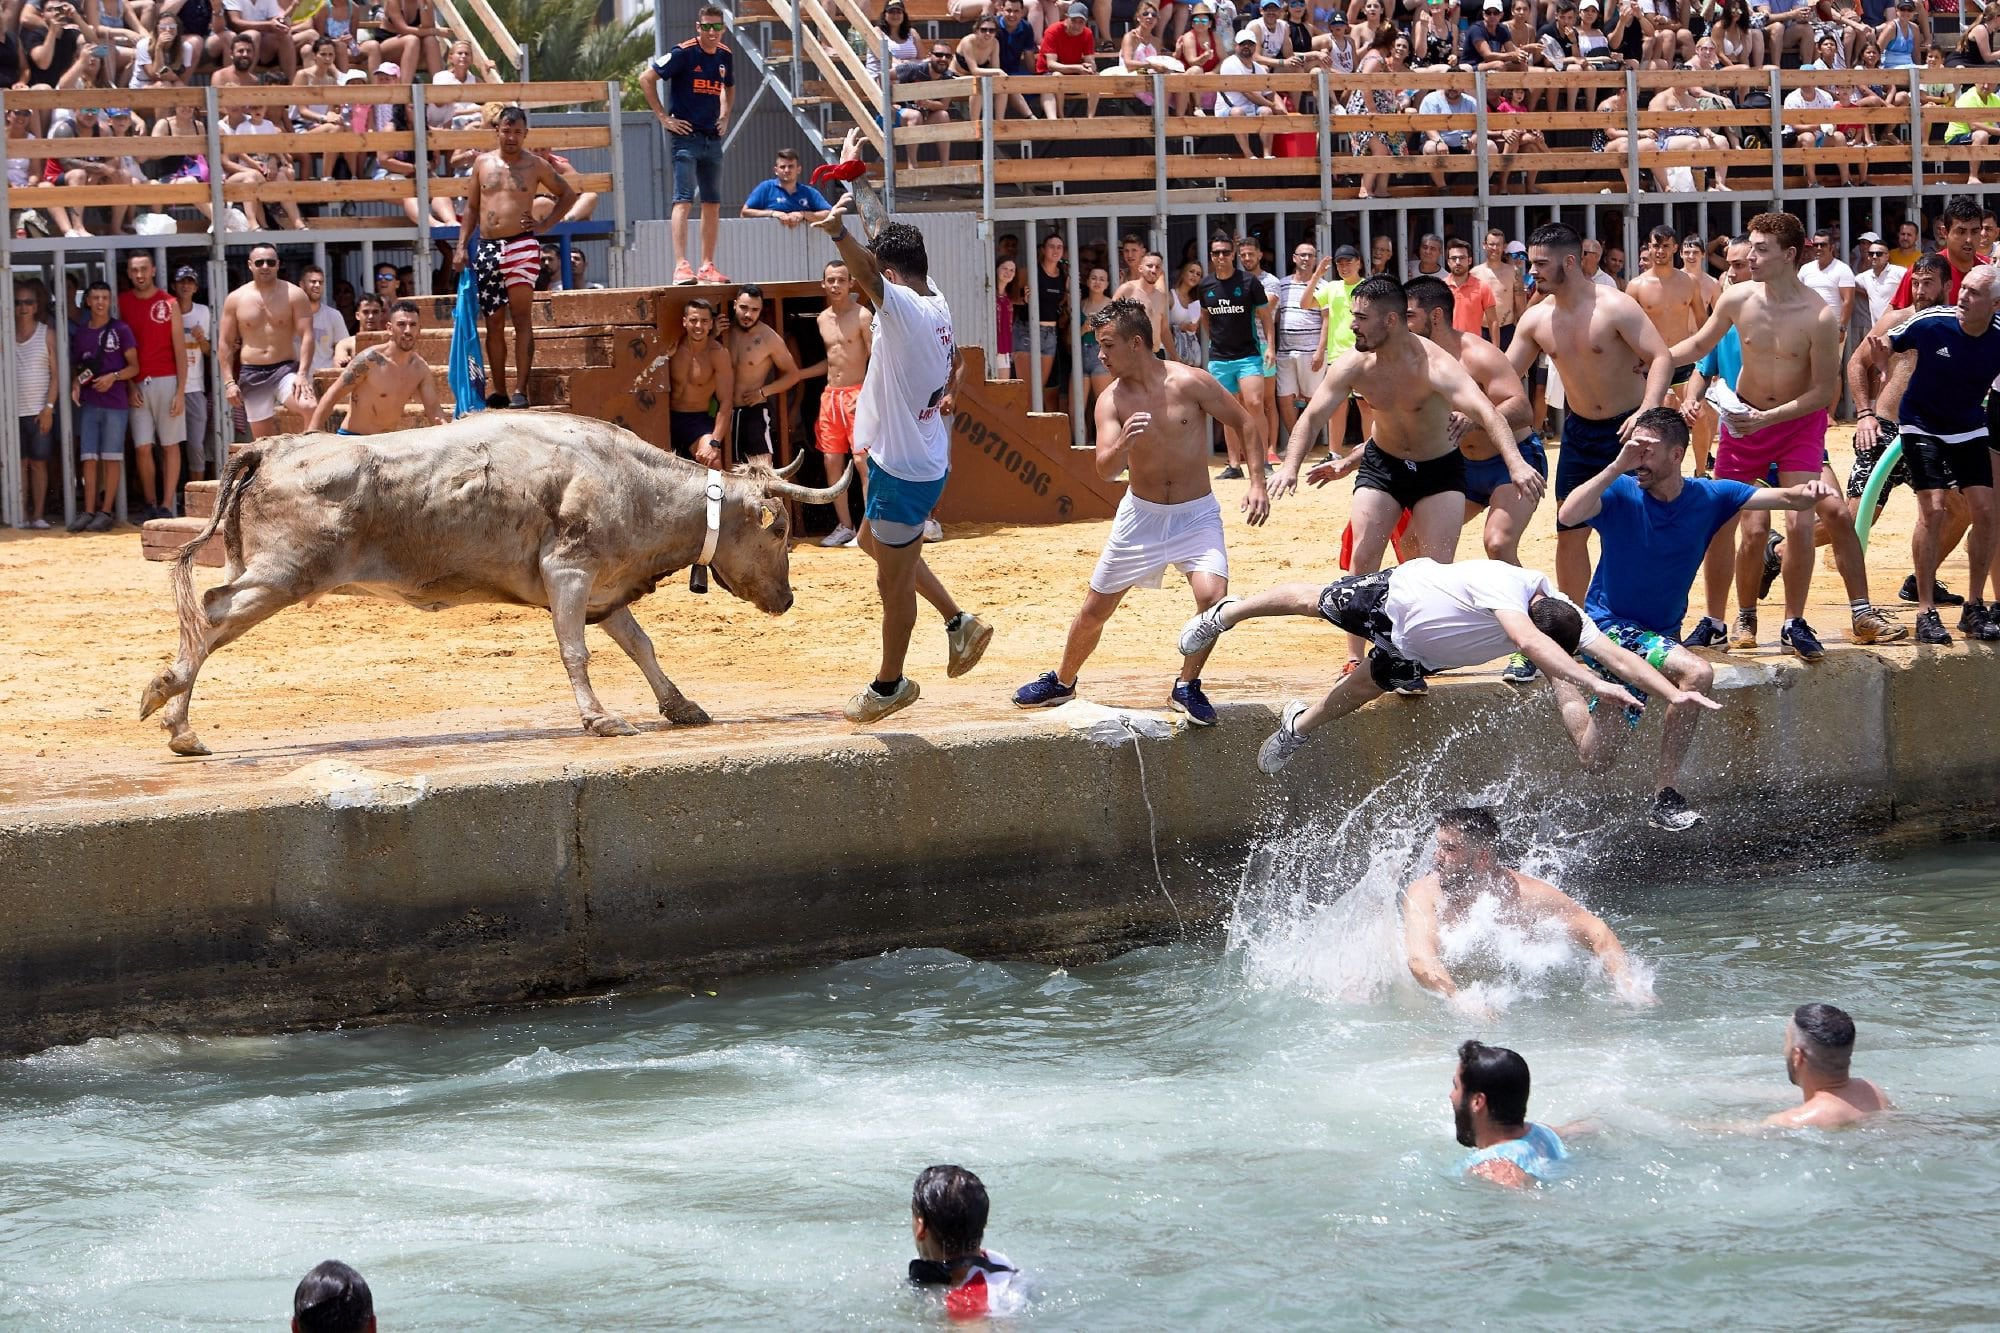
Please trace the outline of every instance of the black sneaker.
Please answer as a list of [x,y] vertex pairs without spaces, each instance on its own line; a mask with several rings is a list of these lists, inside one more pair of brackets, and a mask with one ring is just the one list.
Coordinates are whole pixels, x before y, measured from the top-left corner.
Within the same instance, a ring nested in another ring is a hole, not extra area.
[[1703,616],[1683,641],[1685,647],[1723,649],[1727,647],[1729,638],[1729,628],[1722,621],[1710,616]]
[[504,410],[509,407],[509,397],[506,393],[495,392],[487,394],[486,403],[487,409]]
[[[1936,606],[1953,606],[1965,604],[1965,598],[1961,595],[1951,592],[1941,581],[1934,580],[1934,590],[1933,601]],[[1914,604],[1919,600],[1916,581],[1914,574],[1909,574],[1899,590],[1898,597],[1901,601]]]
[[1963,603],[1956,627],[1970,637],[1977,637],[1981,626],[1991,622],[1994,614],[1993,609],[1988,603],[1967,601]]
[[1234,465],[1230,465],[1225,467],[1216,474],[1218,480],[1238,480],[1246,477],[1243,469]]
[[1688,806],[1684,798],[1672,787],[1665,787],[1657,793],[1650,810],[1648,821],[1653,827],[1663,830],[1677,832],[1684,831],[1703,821],[1703,816]]
[[1947,645],[1953,642],[1952,636],[1943,626],[1938,612],[1934,610],[1918,612],[1915,629],[1915,641],[1920,644],[1939,645]]
[[1783,540],[1781,534],[1774,530],[1768,534],[1763,568],[1760,575],[1758,601],[1768,599],[1772,587],[1780,576],[1782,569],[1781,545]]
[[66,526],[66,531],[73,533],[84,531],[88,528],[95,516],[95,511],[85,510],[78,510]]
[[1413,662],[1398,662],[1392,670],[1390,688],[1395,694],[1407,697],[1421,697],[1428,694],[1428,685],[1422,668]]
[[1795,618],[1785,622],[1781,632],[1781,646],[1808,662],[1818,662],[1825,656],[1824,649],[1815,632],[1803,618]]

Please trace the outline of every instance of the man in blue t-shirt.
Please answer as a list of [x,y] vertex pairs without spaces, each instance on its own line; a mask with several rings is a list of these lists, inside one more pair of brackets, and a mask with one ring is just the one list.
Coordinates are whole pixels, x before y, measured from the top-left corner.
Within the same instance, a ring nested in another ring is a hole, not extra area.
[[1948,496],[1954,489],[1962,495],[1972,518],[1966,541],[1971,585],[1958,623],[1970,636],[2000,640],[2000,626],[1983,598],[1995,541],[1993,471],[1986,391],[2000,373],[2000,319],[1995,319],[2000,273],[1985,264],[1964,276],[1955,307],[1941,306],[1916,314],[1896,328],[1887,341],[1892,356],[1890,379],[1876,406],[1882,420],[1898,422],[1904,462],[1920,505],[1912,542],[1918,613],[1914,635],[1918,643],[1945,644],[1952,642],[1936,611],[1934,585],[1942,550],[1941,533],[1950,523]]
[[[1755,487],[1736,481],[1683,478],[1682,461],[1690,439],[1687,423],[1678,411],[1663,407],[1641,412],[1614,462],[1564,499],[1557,520],[1564,525],[1595,528],[1602,548],[1584,609],[1608,638],[1644,660],[1680,688],[1702,695],[1713,682],[1713,667],[1678,642],[1690,586],[1713,537],[1743,509],[1807,510],[1835,492],[1819,477],[1788,488]],[[1701,820],[1674,787],[1703,705],[1691,699],[1668,707],[1650,823],[1667,831],[1685,830]],[[1553,682],[1558,692],[1569,691],[1561,703],[1587,767],[1604,767],[1615,759],[1628,729],[1637,726],[1638,711],[1626,709],[1628,728],[1602,727],[1582,712],[1583,696],[1565,682]]]
[[[722,143],[727,131],[733,75],[733,53],[721,43],[727,20],[722,10],[711,3],[697,11],[697,36],[654,58],[641,73],[640,82],[646,101],[668,135],[674,180],[672,232],[678,256],[674,277],[675,284],[726,284],[731,280],[713,265],[720,218]],[[695,245],[688,219],[698,194],[701,205],[700,248]],[[667,98],[663,104],[659,84],[667,83]],[[690,262],[690,254],[700,260],[698,266]]]
[[780,148],[775,157],[774,178],[756,186],[740,209],[743,218],[773,218],[788,228],[820,221],[831,211],[831,205],[812,185],[800,185],[801,160],[797,152],[789,148]]

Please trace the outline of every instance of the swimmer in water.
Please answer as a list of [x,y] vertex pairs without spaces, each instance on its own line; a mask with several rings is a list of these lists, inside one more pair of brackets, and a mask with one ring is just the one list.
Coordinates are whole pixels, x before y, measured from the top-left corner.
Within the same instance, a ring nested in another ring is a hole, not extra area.
[[1525,1059],[1513,1050],[1468,1040],[1460,1046],[1450,1097],[1458,1143],[1474,1150],[1459,1163],[1458,1173],[1512,1188],[1522,1188],[1560,1176],[1569,1153],[1558,1130],[1526,1120],[1531,1074]]
[[1418,984],[1450,1000],[1459,996],[1459,988],[1440,957],[1440,928],[1461,921],[1479,898],[1490,895],[1499,902],[1499,919],[1522,927],[1546,920],[1560,923],[1578,944],[1592,951],[1625,1001],[1639,1006],[1658,1003],[1645,983],[1633,974],[1621,945],[1610,927],[1554,886],[1498,863],[1499,826],[1489,810],[1467,807],[1443,811],[1436,824],[1434,872],[1415,881],[1406,889],[1403,913],[1408,965]]
[[1026,1303],[1022,1275],[1002,1255],[981,1248],[990,1205],[984,1185],[975,1174],[957,1165],[933,1165],[918,1174],[911,1201],[911,1226],[919,1257],[910,1262],[908,1272],[912,1283],[945,1287],[945,1310],[955,1319],[1015,1313]]
[[1810,1003],[1797,1008],[1787,1026],[1784,1053],[1788,1077],[1802,1092],[1801,1106],[1769,1116],[1761,1124],[1772,1127],[1829,1129],[1847,1126],[1894,1107],[1884,1092],[1874,1082],[1850,1076],[1850,1065],[1856,1034],[1855,1023],[1846,1012],[1827,1003]]

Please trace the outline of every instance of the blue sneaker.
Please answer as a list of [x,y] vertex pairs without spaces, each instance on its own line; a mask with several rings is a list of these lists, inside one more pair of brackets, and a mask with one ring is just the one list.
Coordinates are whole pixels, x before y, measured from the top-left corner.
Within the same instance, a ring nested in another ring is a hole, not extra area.
[[1075,685],[1063,685],[1059,680],[1056,672],[1050,670],[1017,690],[1012,697],[1014,705],[1021,708],[1050,707],[1060,705],[1076,697]]
[[1807,662],[1818,662],[1824,658],[1825,652],[1816,634],[1803,618],[1794,618],[1785,622],[1781,632],[1781,646]]
[[1192,725],[1203,727],[1215,726],[1219,718],[1216,711],[1201,689],[1201,683],[1198,678],[1192,681],[1176,682],[1171,695],[1170,706],[1174,711],[1184,714]]

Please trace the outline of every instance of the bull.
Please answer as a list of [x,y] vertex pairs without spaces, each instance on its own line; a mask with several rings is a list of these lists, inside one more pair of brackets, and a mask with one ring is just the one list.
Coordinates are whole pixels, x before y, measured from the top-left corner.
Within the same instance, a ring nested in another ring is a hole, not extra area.
[[[669,576],[699,562],[709,533],[708,471],[607,422],[563,414],[481,413],[447,425],[366,438],[316,434],[267,439],[233,456],[222,477],[215,513],[199,536],[178,551],[171,573],[180,636],[177,660],[148,684],[141,699],[142,720],[162,708],[171,751],[184,756],[210,753],[188,724],[192,687],[205,659],[278,611],[334,592],[378,596],[430,611],[479,602],[547,608],[586,733],[597,736],[632,735],[636,729],[601,705],[588,677],[585,625],[597,624],[632,658],[654,691],[661,716],[680,726],[707,723],[708,715],[665,676],[629,606]],[[725,590],[774,616],[791,608],[786,501],[824,504],[846,487],[852,469],[831,486],[815,490],[762,471],[723,476],[710,571]],[[226,548],[225,581],[197,597],[191,571],[198,548],[220,529]]]

